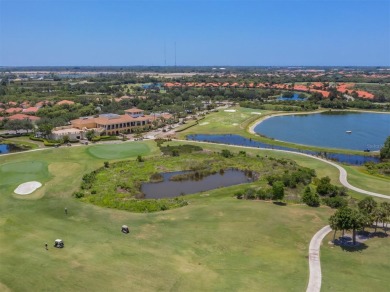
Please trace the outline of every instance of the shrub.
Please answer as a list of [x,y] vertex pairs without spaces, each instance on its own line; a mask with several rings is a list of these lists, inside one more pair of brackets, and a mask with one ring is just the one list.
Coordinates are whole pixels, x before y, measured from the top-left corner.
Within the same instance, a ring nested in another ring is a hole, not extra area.
[[139,162],[144,162],[145,161],[141,155],[138,155],[136,160]]
[[104,167],[107,168],[109,168],[109,162],[107,161],[104,162]]
[[284,196],[284,185],[282,181],[277,181],[273,183],[272,188],[272,195],[273,193],[272,199],[275,200],[283,200]]
[[234,196],[238,199],[243,199],[244,194],[243,193],[242,191],[239,191],[235,192]]
[[266,189],[259,189],[256,193],[256,197],[261,200],[271,200],[272,198],[272,189],[268,188]]
[[320,206],[320,198],[317,193],[312,192],[310,187],[308,186],[305,187],[304,193],[302,197],[302,201],[307,204],[307,205],[312,207],[316,207]]
[[340,208],[345,207],[348,205],[348,201],[344,198],[340,196],[336,196],[332,197],[324,198],[323,200],[327,206],[332,207],[330,208],[335,208],[339,209]]
[[84,193],[82,192],[74,192],[73,195],[75,198],[80,198],[84,197]]
[[233,157],[233,153],[230,151],[226,149],[224,149],[221,151],[221,155],[226,158],[229,158]]

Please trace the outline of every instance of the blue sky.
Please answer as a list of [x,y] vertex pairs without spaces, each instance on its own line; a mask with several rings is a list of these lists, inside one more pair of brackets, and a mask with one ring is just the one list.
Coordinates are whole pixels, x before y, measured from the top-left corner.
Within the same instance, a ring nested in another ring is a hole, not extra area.
[[64,65],[68,66],[79,65],[165,65],[164,46],[167,65],[174,65],[174,43],[176,42],[177,65],[236,65],[255,66],[346,65],[353,66],[390,65],[390,1],[360,0],[313,0],[309,1],[291,0],[256,1],[236,0],[170,0],[137,1],[127,0],[70,0],[66,1],[32,0],[0,0],[0,66]]

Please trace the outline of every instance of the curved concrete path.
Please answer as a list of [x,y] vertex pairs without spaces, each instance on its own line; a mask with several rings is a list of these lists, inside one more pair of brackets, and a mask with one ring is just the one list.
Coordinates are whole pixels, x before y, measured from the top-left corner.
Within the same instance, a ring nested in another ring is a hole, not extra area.
[[332,231],[329,225],[327,225],[317,232],[313,237],[310,242],[309,249],[309,273],[310,271],[309,281],[306,292],[319,292],[321,288],[322,281],[322,277],[320,261],[320,246],[323,239],[328,233]]
[[308,157],[314,159],[318,160],[331,165],[337,168],[340,172],[339,179],[340,183],[347,188],[366,195],[383,198],[386,199],[390,199],[390,196],[388,195],[381,194],[364,190],[351,185],[347,180],[347,171],[341,166],[335,163],[322,158],[307,154],[299,152],[285,150],[275,149],[261,148],[246,146],[235,145],[219,143],[207,142],[200,141],[186,140],[172,139],[173,141],[184,142],[191,142],[207,144],[221,145],[225,145],[231,147],[243,148],[250,149],[256,149],[262,151],[271,151],[287,153],[295,154]]

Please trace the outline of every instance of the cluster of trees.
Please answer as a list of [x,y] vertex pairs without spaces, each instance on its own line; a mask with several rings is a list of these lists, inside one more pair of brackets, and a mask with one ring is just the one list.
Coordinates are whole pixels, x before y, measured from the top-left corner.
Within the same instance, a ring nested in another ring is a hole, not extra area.
[[385,142],[383,147],[381,148],[380,153],[380,157],[382,160],[386,160],[390,159],[390,136],[388,136]]
[[6,120],[3,125],[4,129],[11,131],[15,131],[15,132],[17,135],[19,131],[24,130],[28,133],[30,131],[34,130],[34,126],[30,119],[24,119],[22,120]]
[[358,209],[354,209],[349,207],[344,207],[337,210],[329,219],[329,223],[331,227],[334,231],[334,239],[338,230],[344,231],[347,230],[352,230],[353,234],[353,244],[356,244],[356,232],[360,230],[364,230],[365,227],[370,227],[374,224],[375,232],[376,233],[379,222],[383,222],[383,228],[390,220],[390,202],[383,202],[379,204],[371,197],[366,197],[358,203]]

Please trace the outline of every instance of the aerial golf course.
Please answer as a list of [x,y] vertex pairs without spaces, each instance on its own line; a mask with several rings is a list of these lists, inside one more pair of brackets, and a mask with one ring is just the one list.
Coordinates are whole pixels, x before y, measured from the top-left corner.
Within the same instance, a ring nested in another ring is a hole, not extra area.
[[[257,200],[238,200],[233,195],[244,186],[237,185],[184,196],[189,205],[160,212],[137,213],[94,205],[74,197],[74,193],[79,191],[83,176],[103,167],[106,161],[111,165],[119,161],[137,165],[139,155],[146,161],[163,156],[154,141],[143,141],[55,148],[0,156],[0,291],[25,291],[33,287],[37,291],[108,291],[305,291],[308,281],[308,246],[311,238],[319,229],[328,224],[328,218],[335,210],[325,206],[314,208],[301,204],[288,203],[283,205]],[[322,291],[368,291],[387,291],[390,266],[390,238],[376,238],[368,239],[365,250],[349,251],[327,244],[333,238],[330,233],[321,246]],[[339,185],[337,168],[317,160],[295,154],[204,143],[200,145],[209,155],[227,149],[236,155],[240,151],[245,151],[248,156],[260,158],[291,159],[300,166],[315,169],[317,177],[329,176],[333,184]],[[255,110],[238,108],[236,113],[222,112],[210,114],[198,124],[179,134],[199,133],[216,124],[215,129],[227,133],[244,133],[254,118]],[[390,196],[388,179],[365,173],[360,166],[347,166],[348,180],[352,185]],[[43,185],[29,195],[18,195],[13,192],[21,183],[38,180]],[[58,237],[65,242],[65,248],[57,249],[52,246]],[[201,143],[172,141],[170,147],[185,144],[197,145]],[[120,232],[124,223],[131,229],[127,235]],[[349,196],[360,199],[363,195],[348,191]],[[250,182],[245,187],[257,184]],[[46,251],[45,242],[50,247]]]

